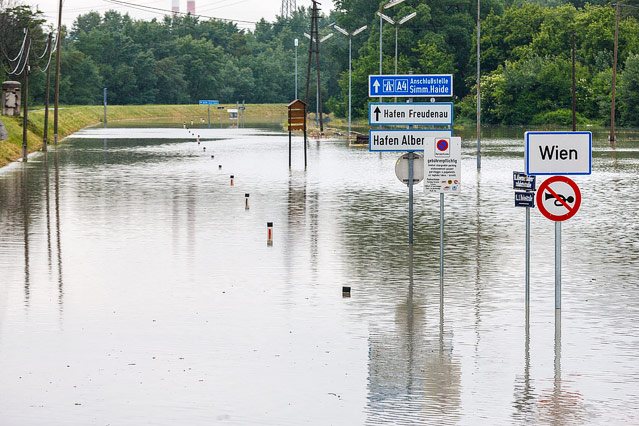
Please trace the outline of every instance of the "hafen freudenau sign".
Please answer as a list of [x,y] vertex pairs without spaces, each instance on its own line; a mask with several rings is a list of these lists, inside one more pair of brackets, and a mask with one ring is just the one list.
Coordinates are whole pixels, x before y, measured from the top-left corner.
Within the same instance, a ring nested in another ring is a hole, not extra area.
[[592,132],[541,132],[531,131],[525,133],[525,162],[527,175],[591,175],[592,155]]

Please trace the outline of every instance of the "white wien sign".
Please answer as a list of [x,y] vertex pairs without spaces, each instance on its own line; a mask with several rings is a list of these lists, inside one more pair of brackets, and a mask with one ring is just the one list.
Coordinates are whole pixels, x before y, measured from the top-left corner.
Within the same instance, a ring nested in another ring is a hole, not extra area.
[[586,175],[591,174],[592,152],[592,132],[541,132],[531,131],[525,133],[525,162],[527,175]]

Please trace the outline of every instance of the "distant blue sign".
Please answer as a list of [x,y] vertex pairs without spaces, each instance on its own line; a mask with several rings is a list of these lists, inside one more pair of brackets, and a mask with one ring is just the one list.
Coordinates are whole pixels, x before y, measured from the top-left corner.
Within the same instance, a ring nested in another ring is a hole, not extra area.
[[219,100],[199,100],[199,104],[202,105],[215,105],[219,104]]
[[453,97],[453,78],[452,74],[433,74],[431,75],[369,75],[369,97]]
[[529,207],[534,208],[535,206],[534,201],[535,203],[535,192],[523,192],[517,191],[513,194],[515,194],[515,207]]

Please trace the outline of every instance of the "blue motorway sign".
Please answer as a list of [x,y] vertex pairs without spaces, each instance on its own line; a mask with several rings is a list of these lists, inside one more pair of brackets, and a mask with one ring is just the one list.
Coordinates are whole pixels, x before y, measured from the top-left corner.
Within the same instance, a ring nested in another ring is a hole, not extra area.
[[535,193],[526,191],[524,192],[519,191],[515,191],[515,207],[528,207],[535,208]]
[[453,97],[453,78],[452,74],[441,74],[419,75],[413,74],[411,75],[369,75],[369,97]]
[[199,100],[199,104],[202,105],[215,105],[219,104],[219,100]]

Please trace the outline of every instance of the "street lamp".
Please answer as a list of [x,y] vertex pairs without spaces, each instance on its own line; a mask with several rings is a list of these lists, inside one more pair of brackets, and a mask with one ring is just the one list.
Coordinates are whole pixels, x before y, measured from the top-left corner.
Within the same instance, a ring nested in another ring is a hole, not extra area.
[[351,78],[352,68],[351,64],[352,58],[352,37],[358,34],[367,29],[367,26],[364,26],[354,31],[352,34],[338,26],[334,25],[333,27],[338,31],[343,34],[349,38],[349,83],[348,106],[349,118],[348,137],[350,142],[351,132]]
[[[319,115],[319,85],[317,86],[316,97],[316,122],[319,123],[319,118],[318,113]],[[335,34],[331,33],[330,33],[325,36],[319,39],[320,44],[321,43],[329,39]],[[309,39],[311,39],[310,35],[304,32],[304,36]]]
[[416,16],[416,12],[414,12],[400,19],[395,26],[395,74],[397,74],[398,69],[398,60],[397,56],[398,48],[398,27]]
[[[381,11],[376,13],[380,18],[380,30],[379,53],[379,74],[381,75],[383,74],[382,69],[382,29],[383,19],[392,24],[395,22],[389,17],[381,13]],[[383,6],[383,9],[388,9],[394,6],[403,2],[405,0],[393,0]],[[379,101],[382,102],[382,98],[381,95]]]

